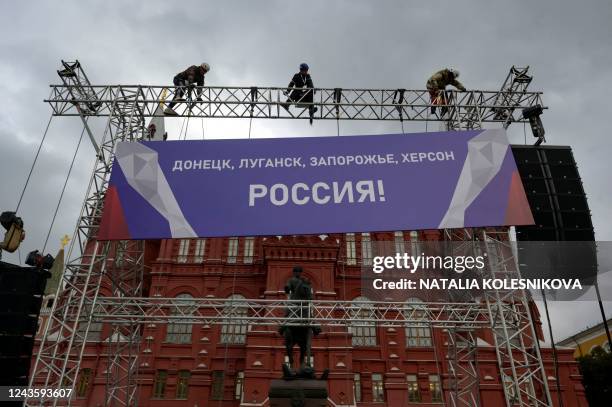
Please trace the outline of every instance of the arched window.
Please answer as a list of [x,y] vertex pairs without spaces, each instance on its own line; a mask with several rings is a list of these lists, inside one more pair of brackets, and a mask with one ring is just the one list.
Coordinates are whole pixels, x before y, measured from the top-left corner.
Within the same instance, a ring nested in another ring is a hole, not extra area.
[[204,258],[206,246],[206,239],[197,239],[195,242],[195,248],[193,262],[196,263],[200,263],[204,261]]
[[247,309],[243,307],[241,302],[237,301],[235,302],[230,300],[241,300],[245,298],[242,295],[237,294],[229,296],[225,306],[223,313],[227,320],[225,320],[221,328],[221,343],[232,344],[244,344],[246,339],[246,335],[248,324],[243,318],[247,316]]
[[410,241],[411,253],[413,256],[417,256],[421,254],[421,245],[419,240],[419,236],[417,231],[410,231]]
[[385,394],[383,376],[379,373],[372,373],[372,402],[384,402],[385,398],[384,396]]
[[395,252],[401,254],[402,254],[406,253],[406,249],[404,237],[404,232],[402,231],[395,231],[394,234],[394,244]]
[[236,261],[238,254],[238,249],[239,241],[237,237],[233,237],[228,239],[227,263],[236,263]]
[[370,233],[365,232],[361,234],[362,264],[368,266],[372,265],[373,252],[372,249],[372,242]]
[[190,243],[190,239],[181,239],[179,242],[179,252],[177,258],[177,262],[182,263],[186,263],[188,259],[189,249]]
[[355,234],[353,233],[346,233],[346,265],[356,265],[357,263],[356,249]]
[[437,375],[429,375],[429,388],[431,397],[431,401],[437,403],[442,402],[442,390],[440,381],[440,377]]
[[350,331],[352,334],[352,346],[374,346],[377,344],[376,331],[376,327],[375,323],[371,321],[374,317],[375,310],[370,300],[367,297],[361,296],[352,300],[351,309],[351,317],[354,321],[351,322]]
[[[177,344],[191,343],[192,325],[191,323],[169,323],[167,329],[166,342],[171,343],[179,343]],[[193,298],[189,293],[181,293],[174,298],[184,300],[175,302],[175,306],[171,311],[170,315],[191,315],[194,311],[193,307],[194,305],[194,301],[186,301]]]
[[[427,347],[432,345],[431,329],[429,325],[425,326],[419,323],[413,322],[407,323],[405,328],[406,342],[406,347]],[[425,323],[427,319],[424,309],[424,305],[418,305],[423,302],[418,298],[409,298],[405,307],[404,314],[407,318],[413,321],[416,320],[421,320]]]
[[243,263],[246,264],[251,264],[253,263],[254,253],[254,237],[246,237],[244,241],[244,246]]
[[76,396],[80,398],[86,397],[91,384],[92,378],[92,368],[84,368],[80,370],[78,380],[76,386]]

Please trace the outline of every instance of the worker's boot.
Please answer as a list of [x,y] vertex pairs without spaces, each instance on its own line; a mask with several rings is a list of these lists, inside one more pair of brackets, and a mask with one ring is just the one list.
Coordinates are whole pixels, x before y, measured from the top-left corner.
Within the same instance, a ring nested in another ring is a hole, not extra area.
[[167,115],[171,115],[176,116],[177,114],[175,110],[170,107],[168,107],[164,110],[164,114]]
[[310,108],[309,106],[309,120],[311,126],[313,123],[314,114],[318,111],[318,108],[316,107],[311,106]]

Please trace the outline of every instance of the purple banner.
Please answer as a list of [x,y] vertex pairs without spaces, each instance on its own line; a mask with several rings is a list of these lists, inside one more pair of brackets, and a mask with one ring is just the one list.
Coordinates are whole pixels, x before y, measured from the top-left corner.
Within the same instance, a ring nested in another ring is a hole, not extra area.
[[337,233],[341,232],[409,230],[533,224],[533,220],[504,129],[474,131],[332,137],[187,141],[159,141],[120,143],[117,148],[98,238],[103,240]]

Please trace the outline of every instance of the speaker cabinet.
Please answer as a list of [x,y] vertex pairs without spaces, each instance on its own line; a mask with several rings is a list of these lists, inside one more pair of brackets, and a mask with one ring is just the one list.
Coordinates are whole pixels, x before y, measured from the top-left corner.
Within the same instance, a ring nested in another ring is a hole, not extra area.
[[594,241],[594,233],[591,216],[581,179],[570,146],[535,146],[513,145],[512,149],[520,176],[533,214],[536,225],[532,226],[516,226],[517,237],[518,241]]
[[0,386],[24,386],[28,384],[28,378],[41,304],[47,280],[51,274],[47,271],[31,267],[22,267],[0,261],[0,367]]

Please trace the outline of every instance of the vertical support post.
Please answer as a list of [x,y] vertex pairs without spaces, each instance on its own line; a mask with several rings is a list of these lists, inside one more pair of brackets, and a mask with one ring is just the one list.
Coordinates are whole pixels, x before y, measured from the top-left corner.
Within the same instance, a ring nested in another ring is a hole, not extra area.
[[251,101],[250,106],[250,117],[252,118],[254,113],[255,103],[258,99],[258,88],[256,87],[251,87],[250,90],[250,97]]
[[[485,300],[488,308],[500,373],[507,407],[548,407],[552,405],[548,382],[541,355],[535,328],[529,308],[527,294],[521,290],[485,290]],[[489,278],[520,278],[520,272],[509,237],[509,229],[483,232],[483,239],[489,259]]]
[[342,89],[340,88],[334,88],[333,98],[333,102],[335,105],[335,109],[336,119],[339,120],[340,118],[340,110],[339,106],[341,102],[342,93]]

